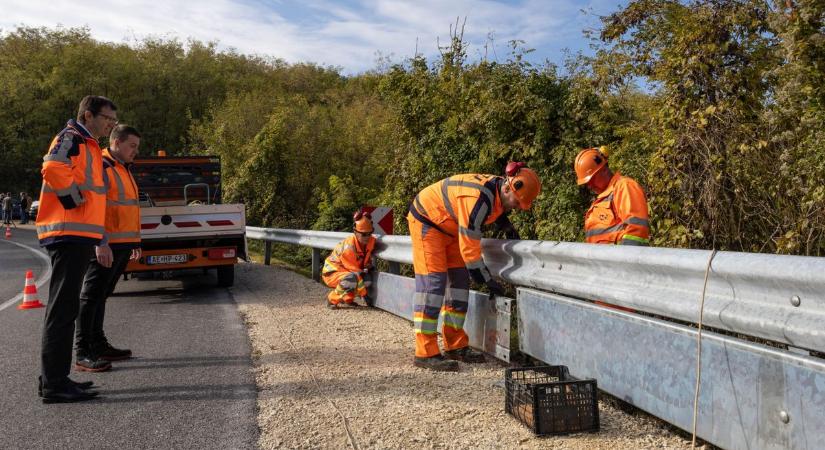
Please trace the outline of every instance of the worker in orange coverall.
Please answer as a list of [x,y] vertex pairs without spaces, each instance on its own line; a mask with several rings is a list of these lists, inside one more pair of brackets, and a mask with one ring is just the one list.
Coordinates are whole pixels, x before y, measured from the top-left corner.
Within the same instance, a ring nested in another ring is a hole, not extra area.
[[[649,246],[649,221],[647,200],[643,189],[636,181],[617,172],[613,173],[609,168],[606,147],[584,149],[577,156],[574,165],[578,185],[585,185],[597,196],[584,216],[586,243],[642,246]],[[633,309],[610,304],[597,299],[596,304],[634,313]]]
[[373,235],[374,229],[372,219],[369,213],[364,213],[359,210],[353,216],[354,221],[353,234],[340,242],[326,259],[322,272],[322,279],[327,286],[334,289],[328,294],[328,307],[334,309],[341,304],[354,307],[359,306],[356,302],[356,297],[362,297],[369,306],[372,302],[368,295],[368,289],[371,285],[373,268],[371,255],[374,249],[376,240]]
[[[514,209],[529,210],[541,189],[541,183],[536,173],[521,163],[509,163],[504,177],[492,175],[472,174],[455,175],[431,185],[420,192],[411,204],[407,218],[412,242],[416,285],[414,302],[415,366],[438,371],[458,371],[458,360],[470,363],[484,362],[483,353],[470,349],[468,337],[463,327],[468,307],[470,276],[479,283],[486,284],[492,294],[499,295],[503,293],[502,287],[491,275],[482,258],[481,243],[483,225],[495,223],[506,232],[508,239],[519,239],[518,235],[507,217],[507,213]],[[441,354],[438,347],[437,322],[443,313],[442,335],[445,352]]]
[[577,156],[574,166],[576,172],[578,185],[585,185],[597,196],[585,214],[585,224],[586,242],[595,243],[642,246],[649,246],[649,222],[647,202],[643,188],[633,179],[611,171],[609,167],[605,147],[584,149]]

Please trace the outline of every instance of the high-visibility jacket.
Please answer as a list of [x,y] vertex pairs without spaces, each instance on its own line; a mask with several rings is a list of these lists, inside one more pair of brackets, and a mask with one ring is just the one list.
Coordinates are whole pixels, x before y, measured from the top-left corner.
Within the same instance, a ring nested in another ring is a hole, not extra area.
[[636,181],[617,172],[611,179],[607,188],[598,195],[585,215],[585,225],[586,243],[604,243],[626,245],[638,245],[645,246],[649,245],[649,220],[647,203],[644,191]]
[[140,234],[140,210],[138,200],[138,188],[129,168],[116,159],[107,148],[103,150],[104,181],[106,188],[105,242],[113,248],[138,248],[141,241]]
[[415,198],[410,208],[410,213],[419,221],[434,228],[440,232],[457,238],[462,259],[476,281],[483,282],[490,278],[489,272],[483,262],[481,246],[482,226],[496,221],[504,212],[500,197],[500,188],[505,179],[499,176],[479,174],[463,174],[446,178],[423,189]]
[[327,274],[340,271],[353,272],[359,272],[370,266],[371,262],[372,253],[374,249],[376,240],[374,236],[370,236],[369,240],[365,248],[360,244],[354,234],[337,244],[331,253],[326,259],[322,271],[323,274]]
[[73,242],[98,244],[103,237],[104,231],[106,201],[103,181],[102,156],[97,140],[73,120],[69,120],[65,128],[52,140],[42,166],[43,183],[40,196],[36,225],[40,244],[45,246],[62,242]]

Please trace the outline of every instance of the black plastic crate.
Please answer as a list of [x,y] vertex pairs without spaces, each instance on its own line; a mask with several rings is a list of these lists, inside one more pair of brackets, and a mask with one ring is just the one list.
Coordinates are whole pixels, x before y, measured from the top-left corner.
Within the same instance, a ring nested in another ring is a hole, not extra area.
[[506,389],[505,408],[507,412],[523,423],[537,435],[558,435],[599,430],[598,392],[596,379],[578,380],[570,375],[566,366],[538,366],[523,368],[511,368],[506,370]]

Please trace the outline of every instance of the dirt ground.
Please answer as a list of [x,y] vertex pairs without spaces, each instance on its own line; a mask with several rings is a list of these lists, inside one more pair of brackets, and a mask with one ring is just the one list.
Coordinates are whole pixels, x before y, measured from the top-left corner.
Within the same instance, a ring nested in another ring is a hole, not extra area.
[[558,437],[537,438],[523,425],[504,411],[504,390],[495,384],[504,379],[504,366],[494,362],[477,365],[463,364],[459,373],[437,373],[412,366],[414,339],[412,323],[384,311],[368,308],[330,310],[325,307],[326,287],[287,269],[251,263],[237,266],[235,285],[232,292],[247,325],[252,345],[257,383],[261,448],[399,449],[403,448],[452,449],[482,448],[569,449],[690,449],[690,440],[672,432],[669,426],[643,413],[628,415],[608,402],[600,402],[601,431]]

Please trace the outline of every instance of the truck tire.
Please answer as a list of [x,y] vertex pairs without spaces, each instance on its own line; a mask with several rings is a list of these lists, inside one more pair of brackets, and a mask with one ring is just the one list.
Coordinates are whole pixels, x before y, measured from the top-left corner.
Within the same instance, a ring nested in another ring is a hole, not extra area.
[[233,286],[234,282],[234,265],[229,265],[227,266],[218,266],[217,271],[218,287],[229,287]]

